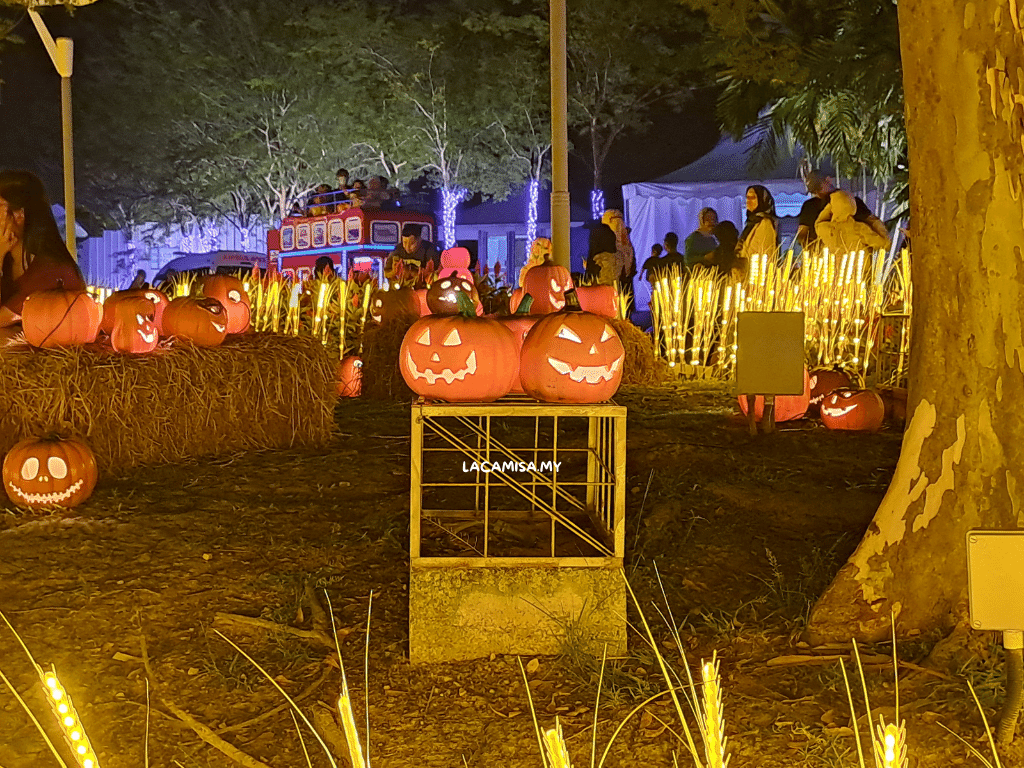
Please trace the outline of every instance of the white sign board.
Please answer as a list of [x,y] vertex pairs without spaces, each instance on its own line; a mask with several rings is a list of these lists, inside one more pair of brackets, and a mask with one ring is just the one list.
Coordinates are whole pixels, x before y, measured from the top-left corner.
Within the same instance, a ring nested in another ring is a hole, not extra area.
[[1024,530],[1003,531],[983,530],[971,530],[967,536],[968,582],[971,627],[978,630],[1024,630]]

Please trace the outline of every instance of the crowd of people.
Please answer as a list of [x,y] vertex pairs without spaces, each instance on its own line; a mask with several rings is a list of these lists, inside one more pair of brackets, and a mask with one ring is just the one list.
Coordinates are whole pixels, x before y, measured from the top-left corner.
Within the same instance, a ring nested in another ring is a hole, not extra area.
[[336,188],[328,184],[319,184],[311,194],[307,195],[304,202],[294,201],[288,217],[305,217],[320,216],[344,211],[353,208],[362,208],[368,210],[387,210],[397,206],[400,192],[389,185],[389,180],[383,176],[371,176],[367,182],[361,179],[350,180],[350,172],[343,168],[336,172]]
[[[717,270],[721,275],[741,280],[745,277],[751,258],[765,254],[776,255],[780,250],[779,219],[772,193],[762,185],[751,185],[746,192],[746,218],[742,232],[730,221],[720,221],[714,208],[704,208],[699,212],[697,229],[684,240],[682,253],[678,251],[679,239],[675,232],[666,233],[663,244],[656,244],[641,269],[653,283],[669,268]],[[831,178],[818,171],[811,171],[805,178],[807,190],[811,196],[803,205],[799,214],[796,238],[805,252],[827,250],[835,254],[866,252],[889,248],[891,241],[884,225],[860,198],[837,188]]]

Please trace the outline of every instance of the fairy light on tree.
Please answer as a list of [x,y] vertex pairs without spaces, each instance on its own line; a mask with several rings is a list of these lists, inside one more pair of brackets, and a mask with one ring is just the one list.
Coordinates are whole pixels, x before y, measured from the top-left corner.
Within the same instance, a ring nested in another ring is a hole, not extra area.
[[457,244],[455,227],[457,206],[466,197],[466,190],[459,187],[447,188],[442,188],[442,219],[441,230],[443,247],[447,249],[455,247]]
[[599,221],[602,217],[605,207],[604,192],[600,189],[593,189],[591,192],[591,213],[593,219]]
[[527,186],[527,198],[528,202],[527,215],[527,226],[526,235],[527,243],[532,243],[537,237],[538,209],[539,187],[539,182],[535,179],[531,179]]

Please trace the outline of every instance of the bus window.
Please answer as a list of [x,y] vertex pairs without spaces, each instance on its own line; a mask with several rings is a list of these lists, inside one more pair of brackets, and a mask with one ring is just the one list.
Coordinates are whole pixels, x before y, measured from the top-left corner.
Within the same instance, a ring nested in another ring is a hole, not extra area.
[[399,223],[394,221],[373,221],[371,224],[371,241],[373,244],[394,245],[398,243],[400,230]]

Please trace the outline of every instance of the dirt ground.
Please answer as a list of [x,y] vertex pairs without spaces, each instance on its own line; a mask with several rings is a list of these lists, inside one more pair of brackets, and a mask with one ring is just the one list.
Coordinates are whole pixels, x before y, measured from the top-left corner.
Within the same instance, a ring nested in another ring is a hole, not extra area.
[[[335,654],[319,633],[310,593],[329,595],[359,722],[369,695],[370,755],[377,768],[543,766],[517,658],[501,657],[457,664],[411,666],[408,662],[409,407],[358,402],[339,403],[337,418],[343,435],[325,451],[273,451],[193,464],[144,468],[98,486],[92,499],[70,513],[39,516],[8,508],[0,518],[0,607],[43,667],[55,666],[79,710],[104,768],[231,766],[242,764],[213,748],[171,712],[178,707],[250,757],[279,768],[307,765],[295,726],[274,683],[293,696],[333,750],[338,730],[328,715],[341,687]],[[857,755],[842,673],[835,659],[779,664],[780,657],[850,655],[847,648],[810,649],[798,641],[809,606],[848,556],[871,519],[896,463],[901,435],[890,429],[874,435],[834,434],[808,420],[754,440],[734,417],[734,400],[720,386],[682,387],[621,392],[617,400],[628,407],[627,573],[670,661],[681,671],[682,663],[652,602],[664,603],[654,572],[659,572],[692,669],[716,651],[721,664],[731,766],[855,766]],[[966,681],[972,681],[991,722],[1002,699],[1002,658],[994,638],[985,637],[972,659],[936,671],[919,668],[937,638],[922,637],[900,643],[899,717],[907,719],[910,766],[949,766],[977,761],[947,727],[992,759]],[[694,764],[674,734],[682,729],[666,695],[629,714],[667,686],[648,647],[633,632],[629,657],[608,662],[598,713],[598,760],[619,724],[605,766],[665,766]],[[589,764],[599,663],[568,644],[563,654],[530,664],[529,688],[542,728],[561,721],[576,768]],[[26,713],[6,688],[0,688],[0,768],[58,766]],[[0,668],[55,737],[37,677],[9,629],[0,628]],[[893,717],[895,700],[892,663],[865,666],[873,713]],[[323,748],[302,727],[312,766],[330,765]],[[229,616],[257,618],[307,633],[272,631]],[[368,682],[363,673],[367,614],[372,593]],[[267,670],[274,684],[217,633],[229,638]],[[1019,738],[1002,765],[1017,765],[1023,753]],[[857,679],[854,697],[864,732],[863,696]],[[861,649],[867,657],[891,655],[891,646]],[[154,679],[148,707],[144,654]]]

